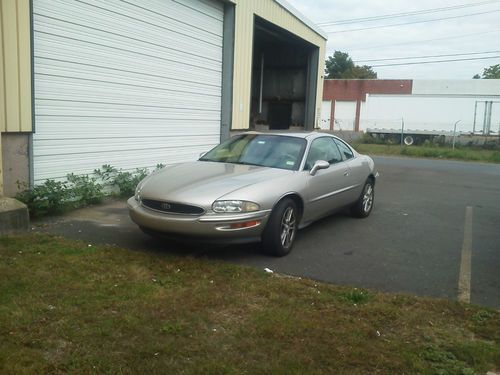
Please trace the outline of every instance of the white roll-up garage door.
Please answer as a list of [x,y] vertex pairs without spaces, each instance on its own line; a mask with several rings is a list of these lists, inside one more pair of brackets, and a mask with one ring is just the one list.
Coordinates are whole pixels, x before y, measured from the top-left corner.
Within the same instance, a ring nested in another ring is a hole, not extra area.
[[209,0],[33,0],[35,104],[35,132],[33,139],[34,179],[37,184],[49,178],[63,178],[67,173],[86,174],[105,164],[129,170],[139,167],[152,167],[159,163],[170,164],[192,160],[218,143],[220,137],[222,61],[223,6],[220,2]]

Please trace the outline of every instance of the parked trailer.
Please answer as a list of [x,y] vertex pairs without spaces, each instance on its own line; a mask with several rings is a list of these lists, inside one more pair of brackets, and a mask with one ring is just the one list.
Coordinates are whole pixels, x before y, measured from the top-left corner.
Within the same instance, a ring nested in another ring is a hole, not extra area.
[[427,141],[437,144],[441,144],[450,143],[454,145],[456,144],[481,146],[488,145],[500,145],[500,131],[495,133],[491,132],[487,134],[467,132],[460,132],[413,130],[411,129],[405,130],[402,134],[401,129],[366,129],[366,133],[371,135],[374,138],[390,144],[403,144],[408,146],[421,144]]
[[427,140],[437,143],[444,143],[447,137],[456,137],[466,133],[457,133],[446,131],[437,131],[415,130],[407,129],[409,130],[395,129],[367,129],[366,132],[375,138],[383,140],[388,143],[395,143],[399,144],[403,143],[408,146],[415,144],[421,144]]
[[451,141],[452,139],[465,136],[469,138],[481,136],[485,138],[498,135],[500,127],[500,101],[487,97],[480,97],[469,95],[457,95],[452,97],[435,95],[368,95],[366,101],[361,107],[360,128],[375,137],[391,143],[402,143],[409,145],[422,143],[427,140],[437,142]]

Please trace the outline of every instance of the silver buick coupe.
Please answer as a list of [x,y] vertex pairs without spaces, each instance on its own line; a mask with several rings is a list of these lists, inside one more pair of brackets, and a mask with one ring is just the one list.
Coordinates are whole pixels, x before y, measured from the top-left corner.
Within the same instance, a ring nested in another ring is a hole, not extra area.
[[129,213],[133,221],[149,234],[217,242],[228,242],[237,243],[261,241],[265,250],[276,257],[286,255],[292,248],[298,230],[321,218],[348,206],[355,217],[366,218],[373,209],[375,180],[378,174],[370,157],[358,153],[346,143],[337,137],[322,133],[259,133],[251,132],[234,136],[205,154],[197,161],[170,166],[153,173],[138,184],[135,195],[128,200]]

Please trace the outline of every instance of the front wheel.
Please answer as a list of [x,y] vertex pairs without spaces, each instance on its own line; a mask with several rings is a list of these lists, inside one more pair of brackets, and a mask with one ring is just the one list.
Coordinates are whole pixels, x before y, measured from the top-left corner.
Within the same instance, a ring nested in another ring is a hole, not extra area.
[[297,206],[292,199],[284,199],[274,208],[264,231],[262,238],[263,249],[269,254],[275,256],[283,256],[289,253],[292,248],[298,228],[298,224],[299,218]]
[[375,191],[374,193],[374,182],[372,179],[368,179],[366,182],[361,194],[358,200],[354,204],[351,208],[351,212],[353,216],[360,218],[364,218],[370,215],[373,207]]

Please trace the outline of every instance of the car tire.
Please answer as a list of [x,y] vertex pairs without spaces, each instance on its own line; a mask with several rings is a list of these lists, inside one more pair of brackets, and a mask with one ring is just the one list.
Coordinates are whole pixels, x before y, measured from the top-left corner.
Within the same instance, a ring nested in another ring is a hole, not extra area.
[[369,178],[366,182],[364,186],[361,194],[357,201],[351,206],[351,214],[356,217],[360,218],[364,218],[369,216],[373,208],[374,201],[375,195],[374,183],[373,179]]
[[279,257],[287,255],[291,251],[298,230],[299,218],[299,212],[296,204],[292,199],[286,198],[279,202],[273,210],[262,236],[262,243],[264,251],[268,254],[274,256]]

